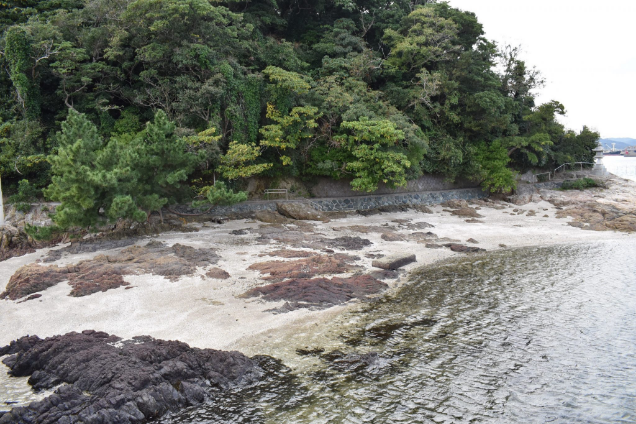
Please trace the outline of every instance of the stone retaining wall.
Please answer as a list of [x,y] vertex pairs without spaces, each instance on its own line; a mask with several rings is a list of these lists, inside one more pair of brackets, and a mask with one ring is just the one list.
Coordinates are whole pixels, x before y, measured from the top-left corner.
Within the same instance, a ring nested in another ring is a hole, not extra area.
[[465,189],[427,192],[382,195],[375,195],[341,198],[319,199],[312,199],[310,202],[315,208],[326,212],[335,211],[360,210],[367,210],[390,206],[432,204],[438,204],[450,200],[460,199],[467,200],[488,197],[487,193],[478,188]]
[[[326,212],[376,209],[381,207],[405,205],[438,204],[448,200],[459,199],[467,200],[488,197],[487,193],[478,188],[426,192],[383,195],[374,195],[350,197],[324,198],[301,200],[290,200],[289,202],[306,202],[311,204],[314,208]],[[267,210],[276,211],[276,202],[288,202],[287,201],[257,201],[240,203],[232,206],[216,207],[210,211],[209,215],[217,216],[240,215]],[[196,213],[185,205],[175,209],[183,213]]]

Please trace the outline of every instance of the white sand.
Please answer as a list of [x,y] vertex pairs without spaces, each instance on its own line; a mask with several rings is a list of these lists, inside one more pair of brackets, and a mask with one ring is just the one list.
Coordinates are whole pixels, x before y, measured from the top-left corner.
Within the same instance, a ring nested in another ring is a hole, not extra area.
[[[217,266],[229,272],[232,277],[227,280],[214,280],[203,276],[204,270],[199,270],[199,275],[184,277],[173,283],[160,276],[145,275],[124,277],[135,288],[127,290],[123,287],[79,298],[68,297],[71,287],[63,282],[43,292],[41,298],[22,303],[6,300],[0,301],[0,346],[27,334],[44,337],[87,329],[101,330],[125,338],[141,335],[148,335],[163,339],[177,339],[196,347],[243,351],[249,355],[268,352],[267,345],[275,340],[281,341],[291,332],[320,330],[318,323],[333,319],[350,305],[334,307],[324,311],[297,310],[283,315],[264,311],[283,304],[236,297],[253,287],[266,284],[257,273],[246,268],[253,263],[278,259],[258,256],[261,252],[282,248],[279,244],[261,245],[254,243],[255,236],[232,236],[229,231],[248,227],[257,228],[262,223],[241,220],[202,228],[198,233],[168,233],[155,238],[169,244],[180,243],[196,247],[216,247],[222,259]],[[350,235],[369,239],[374,243],[362,251],[350,253],[363,257],[360,263],[371,269],[371,260],[363,256],[367,253],[376,252],[386,254],[407,252],[416,254],[418,262],[405,267],[406,272],[446,258],[463,255],[446,249],[427,249],[424,245],[411,242],[386,242],[377,234],[363,234],[333,230],[332,228],[353,225],[381,225],[396,219],[410,219],[414,222],[424,221],[436,226],[430,230],[439,236],[459,240],[463,243],[471,237],[480,243],[475,246],[496,251],[503,243],[509,248],[550,245],[630,238],[636,240],[636,236],[613,232],[586,231],[567,225],[568,220],[555,218],[556,208],[546,201],[519,206],[511,205],[503,211],[484,207],[479,211],[485,224],[469,224],[462,218],[451,215],[440,206],[432,207],[434,214],[414,212],[384,214],[367,217],[355,216],[326,223],[316,223],[316,231],[331,237]],[[636,208],[636,183],[617,179],[610,190],[579,193],[543,192],[544,197],[551,196],[590,199],[627,208]],[[0,291],[4,290],[12,274],[19,268],[44,256],[48,248],[32,254],[0,262]],[[64,258],[55,264],[73,263],[105,252],[99,252]],[[534,217],[511,214],[514,208],[537,211]],[[405,272],[398,281],[387,281],[394,287],[403,283],[408,279]]]

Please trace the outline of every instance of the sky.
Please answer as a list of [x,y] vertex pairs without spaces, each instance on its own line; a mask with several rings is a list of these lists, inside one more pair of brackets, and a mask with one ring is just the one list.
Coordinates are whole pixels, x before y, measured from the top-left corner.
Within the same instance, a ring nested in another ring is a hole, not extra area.
[[462,10],[474,12],[483,25],[488,39],[495,41],[500,45],[520,46],[523,52],[521,58],[529,65],[538,68],[546,81],[546,86],[539,91],[538,102],[542,103],[557,100],[564,104],[568,115],[560,121],[568,128],[578,131],[585,125],[600,132],[603,138],[636,137],[636,0],[606,0],[602,2],[587,0],[449,0],[449,5]]

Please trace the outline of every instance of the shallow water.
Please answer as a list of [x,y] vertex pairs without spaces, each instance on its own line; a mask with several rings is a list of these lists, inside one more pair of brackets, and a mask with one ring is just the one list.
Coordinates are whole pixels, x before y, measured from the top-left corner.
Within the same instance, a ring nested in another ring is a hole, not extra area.
[[636,423],[636,247],[631,239],[618,242],[526,249],[488,254],[449,262],[422,271],[412,283],[337,320],[327,333],[336,335],[322,354],[319,349],[327,346],[311,345],[316,351],[299,354],[296,361],[310,365],[297,367],[294,373],[279,368],[275,361],[263,362],[271,377],[252,389],[217,400],[214,404],[190,409],[161,421],[167,423],[261,422],[266,423],[443,423],[447,422],[556,423]]
[[611,173],[618,176],[634,181],[636,181],[636,157],[608,156],[603,157],[603,163],[607,170]]

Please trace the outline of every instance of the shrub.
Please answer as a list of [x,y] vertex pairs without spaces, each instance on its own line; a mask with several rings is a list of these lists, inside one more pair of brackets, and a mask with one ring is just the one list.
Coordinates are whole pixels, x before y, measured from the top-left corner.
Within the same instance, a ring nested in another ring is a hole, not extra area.
[[21,203],[15,203],[14,205],[16,210],[18,211],[26,214],[27,213],[31,210],[32,206],[32,205],[28,203],[24,203],[20,202]]
[[[34,186],[26,179],[24,179],[18,182],[18,189],[17,193],[9,197],[9,202],[17,204],[24,204],[30,202],[36,201],[39,194],[39,190]],[[16,209],[18,206],[16,204]],[[29,207],[30,210],[30,204]]]
[[589,188],[599,187],[603,187],[603,184],[591,178],[586,177],[581,179],[575,180],[570,180],[564,181],[561,187],[562,190],[583,190]]
[[27,223],[25,227],[25,232],[29,235],[34,239],[38,241],[46,240],[45,241],[51,240],[55,236],[59,236],[63,231],[62,229],[56,226],[45,226],[41,227],[30,225]]

